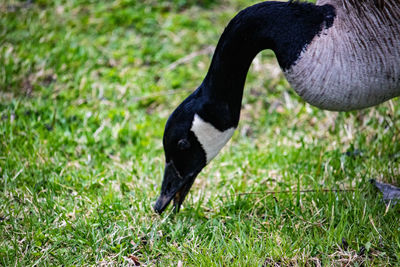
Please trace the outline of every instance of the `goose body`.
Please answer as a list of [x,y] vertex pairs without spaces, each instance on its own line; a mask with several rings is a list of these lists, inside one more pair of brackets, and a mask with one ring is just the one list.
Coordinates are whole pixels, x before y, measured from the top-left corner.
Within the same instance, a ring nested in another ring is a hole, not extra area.
[[400,4],[395,0],[319,0],[316,4],[292,2],[263,2],[247,8],[238,13],[226,27],[218,43],[208,72],[201,85],[174,110],[166,125],[163,140],[166,163],[161,193],[154,207],[157,212],[161,213],[173,198],[176,210],[178,210],[198,174],[218,153],[231,137],[238,124],[245,81],[251,62],[261,50],[270,49],[274,51],[280,66],[287,79],[294,89],[306,102],[323,109],[343,111],[370,107],[400,95]]
[[[330,4],[335,8],[336,14],[332,27],[323,29],[302,52],[298,59],[288,70],[284,71],[285,76],[294,89],[306,102],[323,109],[342,111],[360,109],[376,105],[400,95],[400,17],[399,2],[391,1],[386,1],[384,9],[378,9],[374,1],[338,0],[320,0],[317,4]],[[345,9],[341,8],[345,5]]]

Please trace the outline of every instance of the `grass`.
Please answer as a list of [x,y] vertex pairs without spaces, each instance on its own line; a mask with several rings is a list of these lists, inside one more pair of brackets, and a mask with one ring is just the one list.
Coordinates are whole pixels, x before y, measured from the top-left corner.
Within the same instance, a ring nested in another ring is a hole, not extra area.
[[[165,122],[169,114],[201,81],[207,70],[211,55],[206,47],[215,46],[224,26],[238,10],[255,2],[248,0],[211,0],[137,1],[133,0],[99,1],[80,0],[66,1],[6,1],[0,4],[0,266],[57,265],[197,265],[230,266],[347,265],[400,265],[400,205],[385,208],[379,193],[368,183],[370,177],[399,186],[400,117],[399,100],[395,99],[377,107],[355,112],[341,113],[322,111],[304,103],[293,91],[280,73],[272,53],[265,51],[257,57],[248,76],[240,126],[227,147],[198,177],[180,213],[175,215],[169,209],[161,216],[154,214],[152,206],[160,190],[164,161],[161,141]],[[271,194],[266,191],[283,192]],[[323,189],[339,190],[327,192]]]

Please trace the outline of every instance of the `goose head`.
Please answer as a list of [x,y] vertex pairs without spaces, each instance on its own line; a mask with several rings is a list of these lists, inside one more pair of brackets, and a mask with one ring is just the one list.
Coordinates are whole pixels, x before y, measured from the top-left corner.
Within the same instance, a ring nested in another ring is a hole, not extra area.
[[161,188],[161,193],[154,206],[156,212],[161,214],[172,200],[174,200],[175,209],[177,212],[194,181],[197,175],[203,168],[206,164],[206,154],[200,143],[196,138],[194,134],[191,130],[196,111],[196,102],[193,97],[188,97],[171,115],[166,123],[163,139],[163,144],[166,162],[165,167],[164,176]]
[[161,214],[173,199],[175,211],[179,211],[180,206],[188,193],[196,177],[201,171],[219,152],[232,136],[239,121],[232,119],[234,114],[228,104],[221,102],[210,101],[208,97],[201,94],[202,90],[199,88],[179,105],[169,118],[165,127],[163,142],[165,157],[165,168],[163,180],[161,187],[161,192],[154,206],[156,212]]

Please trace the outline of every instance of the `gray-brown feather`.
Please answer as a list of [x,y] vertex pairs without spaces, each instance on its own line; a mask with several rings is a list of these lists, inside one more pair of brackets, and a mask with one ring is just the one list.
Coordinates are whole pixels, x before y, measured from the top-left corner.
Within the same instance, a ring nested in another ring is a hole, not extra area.
[[385,0],[382,8],[377,7],[375,0],[318,0],[317,5],[330,4],[336,8],[336,16],[333,26],[320,33],[303,51],[300,57],[292,67],[285,72],[286,77],[298,94],[306,101],[313,105],[330,110],[350,110],[359,109],[375,105],[400,95],[400,3],[395,0]]

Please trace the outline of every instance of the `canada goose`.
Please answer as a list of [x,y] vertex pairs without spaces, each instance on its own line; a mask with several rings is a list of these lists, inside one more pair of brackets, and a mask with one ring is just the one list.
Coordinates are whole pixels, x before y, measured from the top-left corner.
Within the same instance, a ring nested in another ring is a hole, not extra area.
[[169,118],[166,125],[163,140],[166,162],[165,171],[160,195],[154,207],[156,212],[161,213],[173,198],[175,210],[178,210],[198,174],[218,153],[231,137],[238,125],[245,79],[251,63],[255,56],[264,49],[273,50],[287,79],[296,92],[307,102],[322,109],[341,111],[360,109],[373,106],[400,95],[400,3],[396,0],[318,0],[316,4],[297,2],[263,2],[247,8],[238,13],[228,24],[219,40],[207,74],[200,86],[176,108]]

